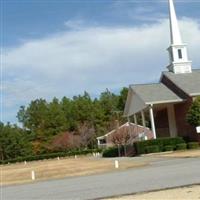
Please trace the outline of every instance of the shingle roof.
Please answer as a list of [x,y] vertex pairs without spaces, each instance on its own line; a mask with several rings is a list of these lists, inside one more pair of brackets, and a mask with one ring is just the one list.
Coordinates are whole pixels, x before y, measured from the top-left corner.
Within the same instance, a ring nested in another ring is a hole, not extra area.
[[156,83],[154,84],[149,84],[135,85],[131,85],[131,87],[134,92],[138,96],[143,100],[145,104],[157,104],[162,103],[177,102],[184,101],[172,91],[165,86],[164,84],[160,83]]
[[200,95],[200,69],[195,69],[197,70],[193,70],[192,73],[176,74],[175,74],[171,72],[163,72],[163,76],[164,75],[169,79],[178,87],[181,89],[187,94],[191,96],[195,96]]
[[117,129],[115,129],[104,135],[96,138],[99,139],[104,139],[109,136],[116,133],[118,131],[116,130],[121,131],[122,131],[123,134],[123,131],[127,130],[131,132],[133,134],[139,135],[137,134],[144,132],[150,134],[153,139],[153,135],[151,130],[147,127],[142,126],[137,124],[127,122],[127,123],[124,124]]

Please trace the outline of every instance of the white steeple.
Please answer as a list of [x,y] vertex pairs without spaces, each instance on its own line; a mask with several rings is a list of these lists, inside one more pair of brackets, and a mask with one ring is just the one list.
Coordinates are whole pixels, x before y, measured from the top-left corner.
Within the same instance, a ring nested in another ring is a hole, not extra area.
[[167,68],[172,72],[177,74],[178,73],[188,73],[192,72],[191,63],[192,62],[188,60],[187,51],[187,45],[182,42],[180,31],[178,23],[174,6],[173,0],[169,0],[169,6],[170,24],[171,43],[171,44],[169,48],[168,48],[170,60],[170,64]]

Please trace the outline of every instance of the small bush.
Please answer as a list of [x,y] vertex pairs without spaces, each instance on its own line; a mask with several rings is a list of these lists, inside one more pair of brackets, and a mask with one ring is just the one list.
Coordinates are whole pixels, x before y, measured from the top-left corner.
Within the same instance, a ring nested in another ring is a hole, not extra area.
[[160,138],[151,140],[141,141],[135,142],[134,145],[135,149],[137,154],[142,154],[146,153],[145,150],[147,146],[151,146],[155,145],[159,146],[160,151],[164,151],[164,147],[169,145],[174,147],[173,148],[175,149],[176,145],[182,143],[186,142],[181,137],[178,137],[174,138]]
[[164,147],[164,151],[173,151],[174,149],[175,148],[171,145],[167,145],[165,146]]
[[[103,157],[118,157],[119,155],[118,147],[111,147],[106,149],[105,149],[102,154]],[[120,147],[120,154],[123,155],[124,154],[123,149],[124,148]]]
[[177,144],[176,146],[176,150],[183,150],[187,149],[187,144],[185,143],[180,143],[182,144]]
[[153,153],[160,152],[159,146],[155,145],[151,145],[153,146],[147,146],[146,149],[146,153]]
[[188,149],[195,149],[199,148],[199,143],[197,142],[189,142],[188,145]]

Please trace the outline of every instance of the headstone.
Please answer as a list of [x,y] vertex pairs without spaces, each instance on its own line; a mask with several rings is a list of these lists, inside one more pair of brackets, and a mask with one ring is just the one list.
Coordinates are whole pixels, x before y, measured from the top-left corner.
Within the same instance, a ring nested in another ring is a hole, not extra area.
[[196,127],[197,134],[198,133],[200,133],[200,126]]
[[32,180],[35,180],[35,171],[32,170],[31,172],[31,176]]
[[117,160],[115,160],[115,168],[118,169],[119,167],[119,161]]

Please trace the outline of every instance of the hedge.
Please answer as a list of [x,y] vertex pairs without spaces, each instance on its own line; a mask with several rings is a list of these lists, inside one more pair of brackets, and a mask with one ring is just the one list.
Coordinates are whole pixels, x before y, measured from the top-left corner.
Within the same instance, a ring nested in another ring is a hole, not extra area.
[[175,148],[171,145],[167,145],[165,146],[164,147],[164,151],[173,151],[174,149]]
[[196,149],[200,147],[198,142],[189,142],[188,145],[188,149]]
[[177,144],[176,146],[176,150],[183,150],[187,149],[187,144],[185,143],[180,143],[182,144]]
[[153,153],[160,152],[159,146],[157,145],[153,145],[151,146],[147,146],[145,149],[146,153]]
[[45,154],[38,155],[34,156],[18,157],[14,159],[4,160],[0,160],[0,164],[14,163],[18,162],[39,160],[48,159],[59,157],[64,157],[78,155],[85,155],[95,152],[101,152],[101,150],[99,149],[87,149],[83,150],[78,150],[74,151],[76,150],[65,152],[61,152]]
[[[119,156],[119,152],[118,147],[114,146],[116,147],[110,147],[104,150],[102,154],[103,157],[118,157]],[[120,155],[124,155],[124,150],[122,146],[120,148]]]
[[170,145],[171,146],[174,148],[176,148],[176,145],[182,143],[186,142],[181,137],[177,137],[175,138],[160,138],[151,140],[141,141],[135,142],[134,145],[135,149],[137,154],[144,154],[145,152],[145,150],[147,146],[151,146],[155,145],[159,146],[159,150],[162,151],[164,151],[165,147],[166,146]]

